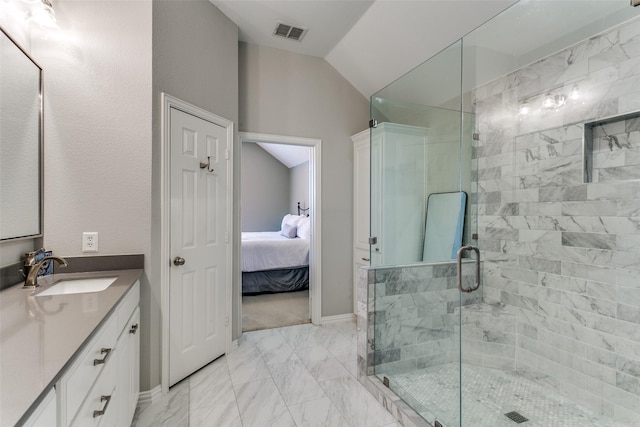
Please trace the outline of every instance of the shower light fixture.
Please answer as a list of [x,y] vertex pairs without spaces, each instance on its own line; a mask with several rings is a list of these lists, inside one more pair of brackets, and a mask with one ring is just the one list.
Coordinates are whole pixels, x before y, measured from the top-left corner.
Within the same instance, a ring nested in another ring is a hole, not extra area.
[[562,107],[566,104],[567,98],[564,94],[552,95],[548,93],[544,98],[542,104],[545,109],[557,109]]

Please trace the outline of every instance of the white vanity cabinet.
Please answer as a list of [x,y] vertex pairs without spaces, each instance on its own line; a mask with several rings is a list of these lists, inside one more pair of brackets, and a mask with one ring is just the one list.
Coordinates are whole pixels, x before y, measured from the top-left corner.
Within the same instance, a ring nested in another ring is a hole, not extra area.
[[56,393],[54,388],[52,388],[43,400],[25,423],[23,427],[50,427],[56,425],[57,412],[56,407]]
[[117,425],[122,426],[130,425],[132,419],[136,408],[139,394],[139,365],[140,343],[139,324],[140,326],[140,315],[139,308],[135,308],[121,334],[117,344],[118,352],[117,393],[116,394],[118,408],[119,406]]
[[138,396],[139,358],[139,282],[136,282],[94,336],[78,357],[65,372],[56,385],[58,398],[58,426],[123,426],[131,424]]

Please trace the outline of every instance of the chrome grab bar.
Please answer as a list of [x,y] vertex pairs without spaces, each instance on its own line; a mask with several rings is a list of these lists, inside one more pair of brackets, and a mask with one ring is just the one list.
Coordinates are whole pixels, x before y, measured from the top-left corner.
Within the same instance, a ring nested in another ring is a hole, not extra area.
[[[480,251],[477,247],[471,246],[462,246],[457,252],[457,274],[458,288],[461,292],[465,292],[469,293],[478,289],[480,285]],[[475,251],[476,255],[476,282],[475,286],[469,287],[463,287],[462,282],[462,255],[466,250],[471,250]]]

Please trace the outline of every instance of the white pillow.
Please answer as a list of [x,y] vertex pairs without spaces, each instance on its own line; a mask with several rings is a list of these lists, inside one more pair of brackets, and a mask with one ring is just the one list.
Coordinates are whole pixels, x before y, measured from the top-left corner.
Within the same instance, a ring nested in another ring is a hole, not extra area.
[[297,226],[297,236],[301,238],[302,239],[307,239],[307,241],[310,237],[310,219],[307,217],[303,217],[299,222]]
[[304,217],[290,214],[286,214],[283,218],[281,225],[281,230],[283,230],[285,225],[289,225],[293,227],[296,227],[301,219]]
[[280,233],[281,235],[290,239],[296,238],[297,231],[297,227],[296,226],[292,226],[288,224],[285,224],[282,229]]

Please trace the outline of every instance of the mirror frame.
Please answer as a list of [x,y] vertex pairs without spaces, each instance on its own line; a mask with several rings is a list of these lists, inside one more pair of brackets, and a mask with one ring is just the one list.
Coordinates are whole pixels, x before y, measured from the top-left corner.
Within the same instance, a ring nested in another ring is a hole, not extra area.
[[39,238],[43,237],[44,231],[44,96],[43,69],[20,44],[5,31],[4,28],[0,27],[0,32],[23,53],[28,60],[35,65],[38,70],[39,76],[39,107],[38,140],[38,164],[39,174],[38,187],[39,209],[39,229],[38,233],[26,235],[0,238],[0,242],[4,242]]

